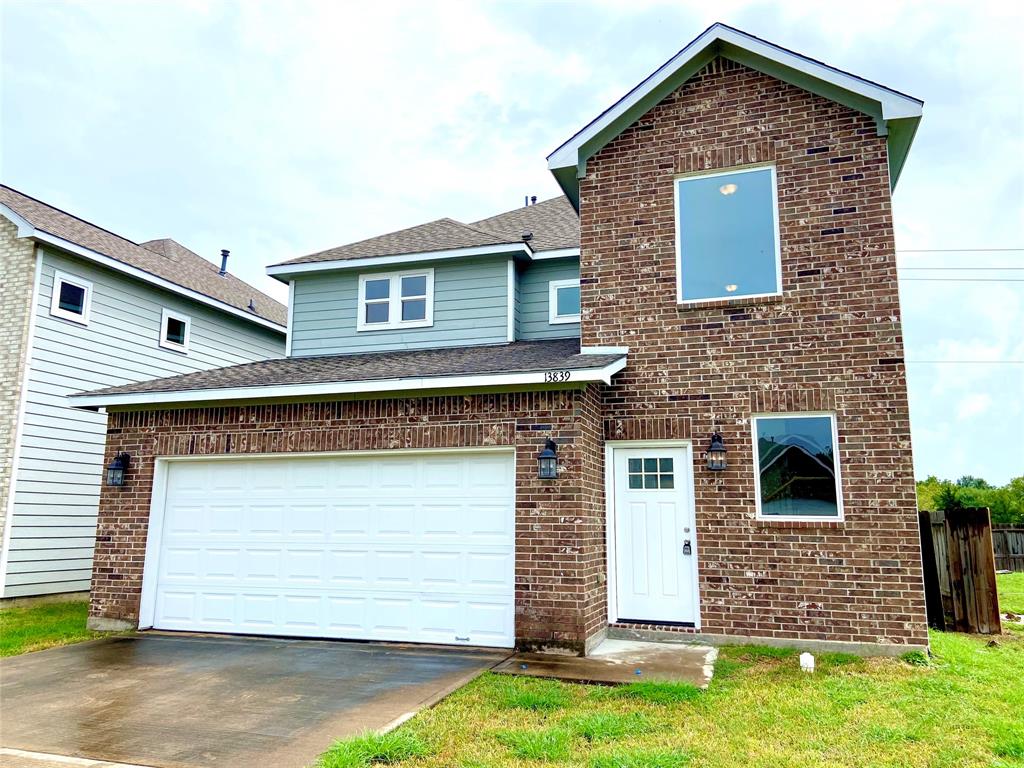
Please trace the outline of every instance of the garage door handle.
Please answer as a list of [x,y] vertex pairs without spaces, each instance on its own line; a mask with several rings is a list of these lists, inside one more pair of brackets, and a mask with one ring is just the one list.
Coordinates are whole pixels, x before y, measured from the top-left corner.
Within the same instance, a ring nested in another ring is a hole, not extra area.
[[467,636],[468,637],[460,637],[456,636],[455,641],[463,642],[467,642],[471,639]]

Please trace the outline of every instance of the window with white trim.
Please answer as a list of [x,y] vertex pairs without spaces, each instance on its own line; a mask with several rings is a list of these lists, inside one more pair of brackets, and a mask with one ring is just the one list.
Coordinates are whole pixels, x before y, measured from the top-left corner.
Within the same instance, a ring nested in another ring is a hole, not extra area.
[[183,314],[164,308],[162,314],[159,343],[161,347],[184,353],[188,352],[190,337],[191,318]]
[[835,416],[831,414],[801,413],[761,415],[752,417],[754,447],[757,517],[764,519],[811,519],[836,520],[842,518],[842,502],[838,455],[838,441]]
[[549,324],[580,323],[581,305],[580,283],[579,279],[549,281]]
[[777,295],[782,293],[776,176],[774,165],[682,177],[676,180],[676,215],[677,283],[678,301],[682,303]]
[[359,275],[357,331],[362,331],[431,326],[433,322],[433,269],[423,269],[413,271]]
[[54,316],[84,325],[88,325],[93,287],[92,283],[66,273],[55,271],[51,301],[50,314]]

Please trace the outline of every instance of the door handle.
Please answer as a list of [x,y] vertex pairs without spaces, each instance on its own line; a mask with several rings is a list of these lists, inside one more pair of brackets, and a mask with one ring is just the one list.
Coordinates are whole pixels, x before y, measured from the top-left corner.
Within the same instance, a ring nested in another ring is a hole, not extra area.
[[683,555],[691,555],[692,553],[691,540],[688,539],[683,541]]

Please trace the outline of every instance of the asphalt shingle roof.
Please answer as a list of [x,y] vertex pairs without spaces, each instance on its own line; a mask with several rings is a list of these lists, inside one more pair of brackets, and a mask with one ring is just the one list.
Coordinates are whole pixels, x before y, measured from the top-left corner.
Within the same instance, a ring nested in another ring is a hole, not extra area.
[[581,354],[579,338],[538,341],[523,341],[504,344],[353,354],[283,358],[244,364],[112,387],[85,393],[90,396],[141,393],[193,391],[215,389],[276,386],[483,374],[517,373],[553,370],[602,368],[623,357],[623,353],[603,354]]
[[247,312],[251,300],[255,307],[254,315],[282,326],[287,323],[287,311],[285,306],[230,273],[224,276],[219,275],[219,267],[172,240],[156,240],[138,244],[1,184],[0,201],[26,220],[35,228],[161,278],[184,288],[191,290]]
[[430,252],[464,248],[521,243],[524,232],[533,233],[529,245],[536,251],[579,247],[579,220],[576,212],[566,197],[562,196],[510,211],[470,224],[446,218],[293,259],[280,264],[299,264]]

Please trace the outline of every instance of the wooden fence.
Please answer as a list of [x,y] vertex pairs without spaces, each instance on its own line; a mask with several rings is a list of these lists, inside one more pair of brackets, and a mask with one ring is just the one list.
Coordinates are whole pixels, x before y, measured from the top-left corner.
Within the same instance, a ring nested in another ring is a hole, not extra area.
[[927,609],[929,624],[937,629],[984,634],[999,634],[1001,626],[996,587],[992,528],[988,509],[962,509],[945,512],[920,512],[919,516]]
[[1024,572],[1024,526],[1001,526],[992,528],[992,535],[996,569],[1001,570]]

